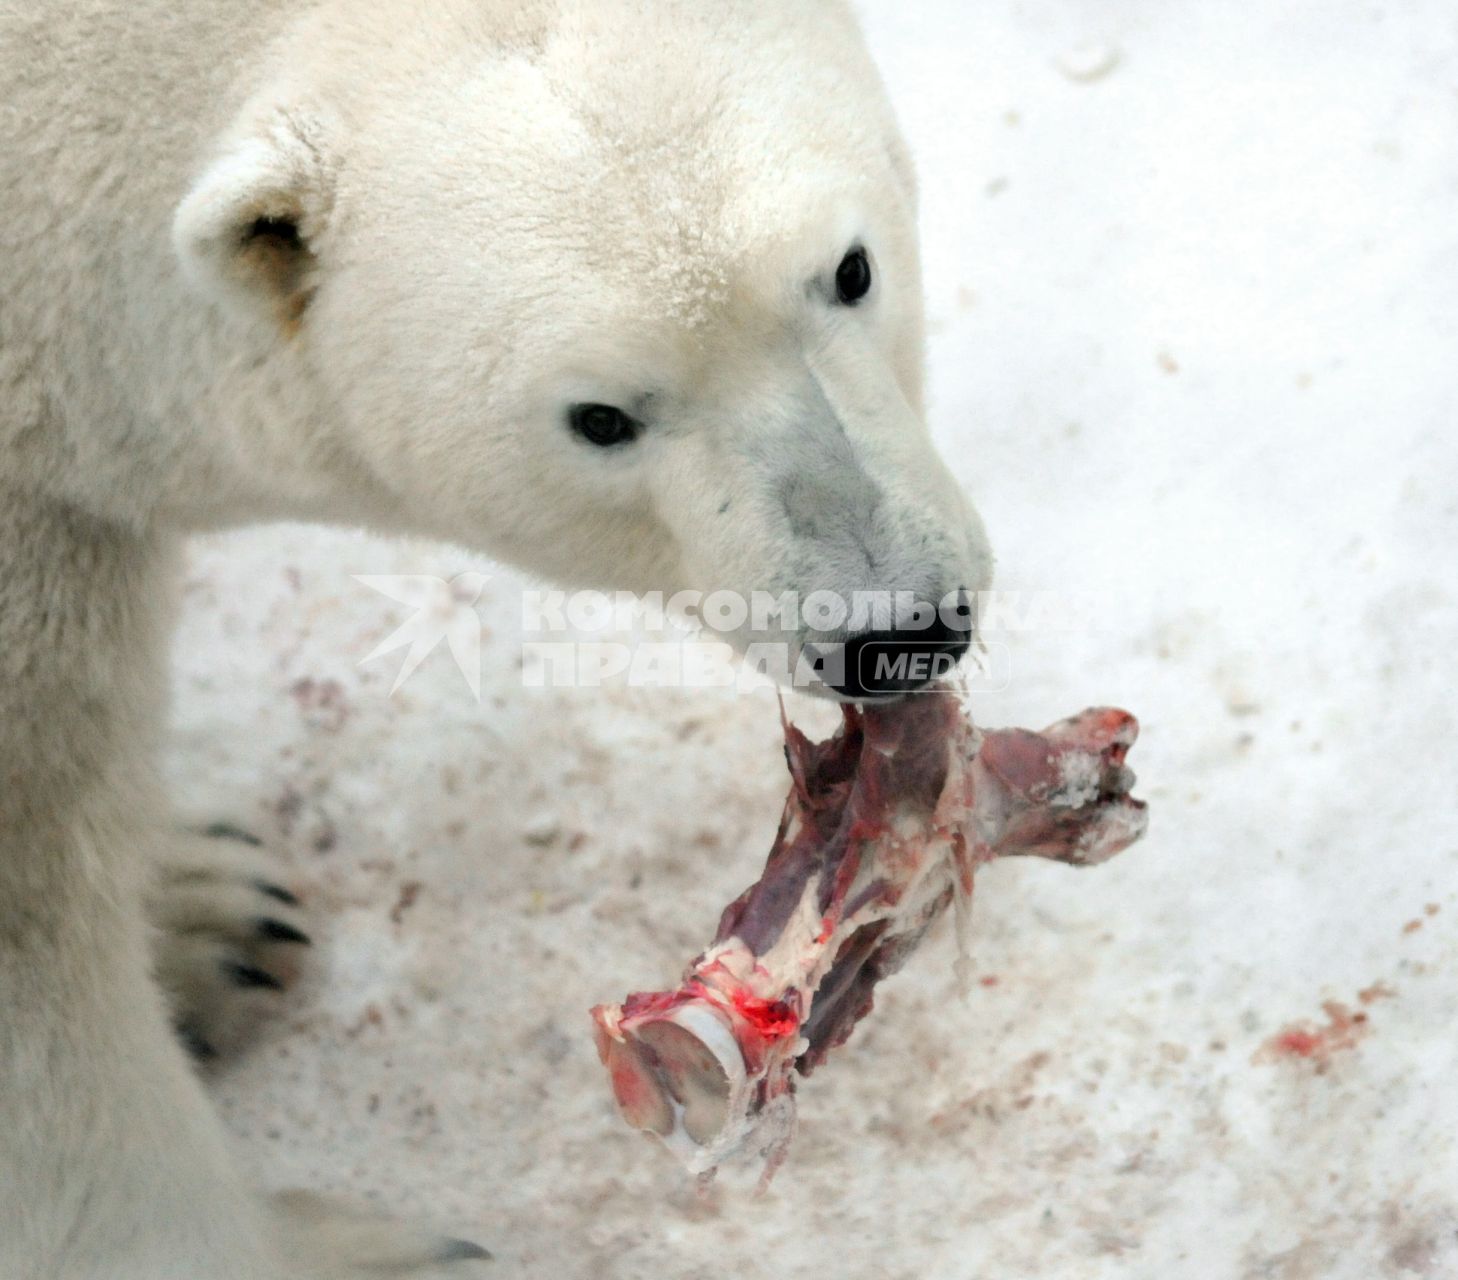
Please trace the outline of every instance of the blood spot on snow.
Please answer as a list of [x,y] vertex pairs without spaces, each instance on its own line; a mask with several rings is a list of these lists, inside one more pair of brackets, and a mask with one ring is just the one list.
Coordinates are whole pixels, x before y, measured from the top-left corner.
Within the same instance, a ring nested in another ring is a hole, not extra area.
[[345,1028],[344,1033],[347,1037],[353,1039],[362,1034],[367,1028],[378,1030],[384,1029],[385,1021],[382,1011],[375,1003],[371,1002],[364,1007],[356,1021]]
[[350,717],[351,710],[345,688],[339,681],[331,679],[318,680],[306,677],[293,682],[290,693],[310,728],[336,734]]
[[1274,1039],[1273,1044],[1278,1051],[1284,1054],[1302,1057],[1313,1057],[1324,1045],[1323,1037],[1319,1032],[1309,1031],[1298,1028],[1294,1028],[1281,1033]]
[[1436,1274],[1433,1269],[1438,1258],[1438,1241],[1436,1237],[1417,1231],[1394,1244],[1387,1254],[1388,1263],[1400,1271],[1422,1276]]
[[1370,1030],[1367,1013],[1353,1012],[1345,1005],[1336,1001],[1325,1001],[1322,1006],[1327,1020],[1324,1026],[1309,1021],[1288,1026],[1266,1041],[1253,1057],[1253,1062],[1267,1062],[1284,1059],[1298,1059],[1313,1062],[1318,1075],[1325,1072],[1335,1053],[1353,1048]]
[[422,882],[412,880],[402,884],[395,904],[390,910],[389,917],[393,924],[400,925],[406,912],[415,904],[423,888]]

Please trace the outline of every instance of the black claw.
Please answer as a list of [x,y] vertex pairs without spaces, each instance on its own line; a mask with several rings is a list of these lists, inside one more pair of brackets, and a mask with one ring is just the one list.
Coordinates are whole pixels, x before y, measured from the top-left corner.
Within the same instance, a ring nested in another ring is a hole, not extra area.
[[237,986],[247,988],[256,988],[280,991],[284,990],[284,983],[277,977],[261,969],[247,964],[228,961],[222,965],[223,971]]
[[301,906],[300,899],[294,894],[281,886],[265,881],[260,880],[254,882],[254,886],[260,893],[286,905],[295,907]]
[[447,1242],[438,1255],[437,1261],[450,1262],[470,1260],[491,1260],[493,1256],[489,1251],[477,1244],[463,1239],[454,1239]]
[[209,838],[223,839],[246,844],[253,847],[262,847],[262,840],[251,833],[226,823],[216,823],[205,828],[204,833]]
[[184,1047],[194,1059],[200,1062],[210,1062],[216,1060],[219,1055],[215,1047],[190,1026],[177,1027],[177,1033]]
[[270,941],[307,946],[312,945],[312,940],[308,935],[285,922],[270,918],[263,918],[256,922],[256,933],[261,938]]

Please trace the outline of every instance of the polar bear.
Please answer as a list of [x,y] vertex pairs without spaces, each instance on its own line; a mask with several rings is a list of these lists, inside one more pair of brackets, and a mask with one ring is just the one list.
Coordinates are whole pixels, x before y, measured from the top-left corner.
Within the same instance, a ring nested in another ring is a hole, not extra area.
[[[912,166],[853,18],[841,0],[138,0],[0,0],[0,759],[0,1274],[7,1278],[235,1280],[466,1274],[480,1248],[363,1217],[307,1196],[262,1197],[238,1173],[174,1023],[203,1051],[234,1037],[286,974],[304,924],[260,849],[175,830],[153,772],[179,538],[192,531],[298,517],[445,537],[565,583],[632,589],[891,590],[921,603],[984,588],[990,561],[981,524],[931,446],[923,419],[922,322]],[[959,653],[967,641],[937,633],[924,643]],[[828,681],[840,694],[900,693]]]

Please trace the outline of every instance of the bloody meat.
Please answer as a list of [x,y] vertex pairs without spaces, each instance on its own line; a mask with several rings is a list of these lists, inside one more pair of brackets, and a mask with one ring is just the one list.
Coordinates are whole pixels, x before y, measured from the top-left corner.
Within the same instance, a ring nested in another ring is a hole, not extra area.
[[976,866],[1003,856],[1035,856],[1080,866],[1102,862],[1138,840],[1146,826],[1145,805],[1129,795],[1134,779],[1124,760],[1139,731],[1135,718],[1120,710],[1090,710],[1038,733],[1018,729],[978,732],[954,692],[943,689],[885,707],[845,708],[843,726],[830,740],[814,744],[786,722],[786,752],[793,783],[776,840],[761,877],[724,911],[715,939],[673,991],[631,995],[623,1004],[593,1009],[598,1047],[622,1114],[630,1124],[658,1136],[696,1172],[708,1173],[728,1158],[745,1155],[765,1158],[767,1178],[782,1161],[794,1124],[794,1075],[808,1076],[872,1008],[874,987],[897,970],[949,906],[965,923]]

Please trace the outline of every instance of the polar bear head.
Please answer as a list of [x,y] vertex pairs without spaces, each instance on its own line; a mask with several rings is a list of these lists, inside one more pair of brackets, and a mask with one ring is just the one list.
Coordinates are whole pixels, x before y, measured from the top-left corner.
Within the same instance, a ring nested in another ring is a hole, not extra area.
[[[280,42],[273,69],[178,211],[174,238],[192,277],[279,330],[278,345],[325,393],[341,474],[367,475],[416,529],[473,545],[558,582],[635,590],[726,592],[820,603],[794,612],[790,644],[803,656],[872,637],[959,656],[966,646],[966,601],[989,584],[990,558],[980,522],[932,447],[923,416],[923,327],[913,171],[878,77],[847,8],[836,0],[445,0],[429,6],[390,2],[317,11]],[[854,697],[912,686],[893,673],[876,686],[853,659],[830,660],[824,683]],[[741,647],[779,636],[786,613],[763,620],[756,609],[727,627]]]

